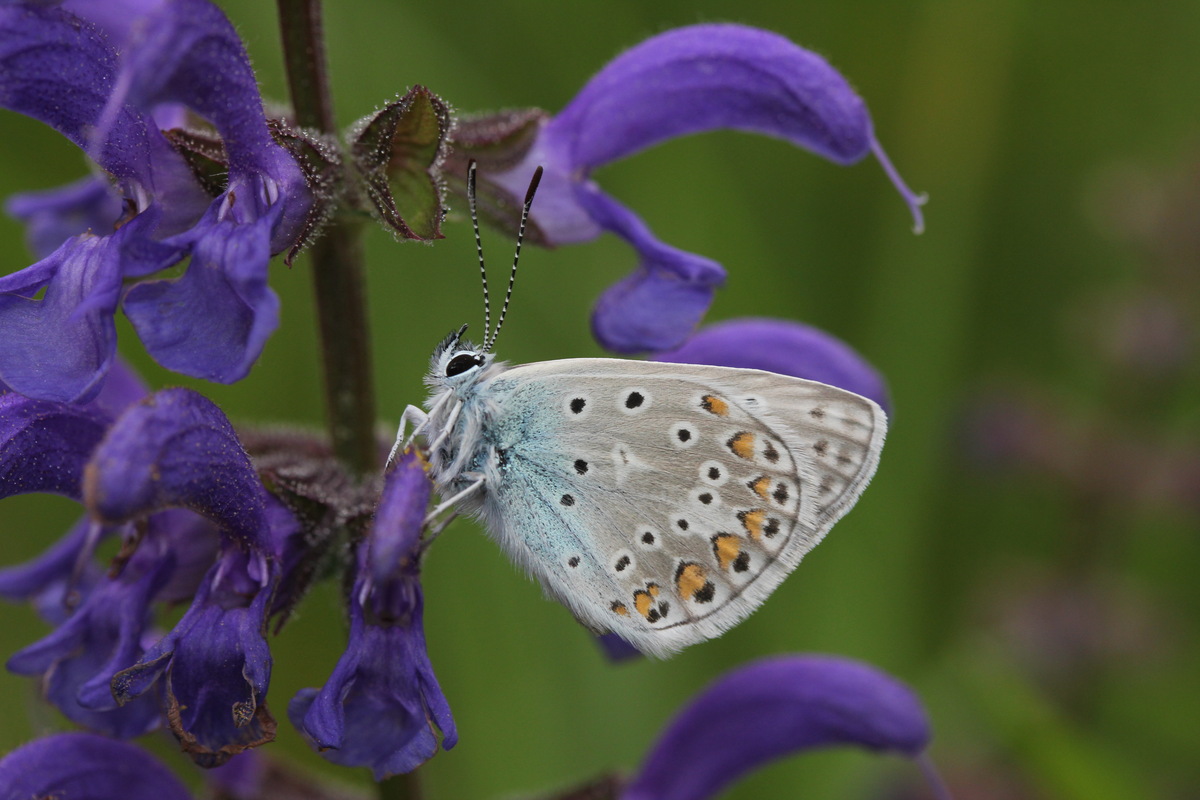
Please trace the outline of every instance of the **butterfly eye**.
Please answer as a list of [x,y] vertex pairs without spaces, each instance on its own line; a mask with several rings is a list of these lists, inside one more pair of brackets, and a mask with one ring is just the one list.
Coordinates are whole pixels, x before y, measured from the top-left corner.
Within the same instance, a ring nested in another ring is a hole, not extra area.
[[463,353],[453,357],[446,366],[445,377],[452,377],[458,375],[471,369],[482,365],[484,358],[479,355],[471,353]]

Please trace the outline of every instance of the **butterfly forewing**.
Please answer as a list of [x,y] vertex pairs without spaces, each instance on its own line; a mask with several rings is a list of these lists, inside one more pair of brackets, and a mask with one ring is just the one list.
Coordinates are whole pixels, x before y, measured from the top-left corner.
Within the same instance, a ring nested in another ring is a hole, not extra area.
[[494,403],[488,431],[503,463],[496,480],[490,481],[481,511],[505,548],[584,622],[597,631],[613,630],[646,652],[664,655],[728,629],[755,609],[855,500],[874,471],[886,426],[882,411],[868,399],[822,384],[754,370],[603,359],[579,359],[517,366],[479,387]]

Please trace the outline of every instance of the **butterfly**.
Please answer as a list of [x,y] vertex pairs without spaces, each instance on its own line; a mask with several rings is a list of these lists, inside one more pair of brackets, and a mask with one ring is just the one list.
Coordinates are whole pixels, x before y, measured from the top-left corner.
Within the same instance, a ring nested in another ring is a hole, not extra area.
[[[400,448],[407,422],[414,422],[427,443],[430,473],[444,501],[433,514],[448,508],[477,517],[502,549],[594,633],[613,632],[643,652],[663,658],[689,645],[718,636],[754,611],[855,502],[876,470],[886,430],[886,415],[874,401],[829,385],[758,370],[604,358],[567,359],[513,366],[497,361],[491,350],[504,316],[503,310],[495,330],[479,347],[463,339],[466,326],[447,336],[434,351],[426,381],[431,390],[425,410],[406,408],[394,453]],[[541,169],[527,192],[521,224],[523,230]],[[475,163],[467,175],[474,222]]]

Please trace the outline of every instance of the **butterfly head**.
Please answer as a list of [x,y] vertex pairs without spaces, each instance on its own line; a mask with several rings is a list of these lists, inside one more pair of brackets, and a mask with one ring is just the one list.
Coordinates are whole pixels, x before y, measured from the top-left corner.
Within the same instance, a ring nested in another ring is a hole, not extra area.
[[431,387],[455,389],[460,390],[475,383],[494,360],[494,355],[462,338],[468,326],[464,325],[457,331],[450,333],[435,349],[426,381]]

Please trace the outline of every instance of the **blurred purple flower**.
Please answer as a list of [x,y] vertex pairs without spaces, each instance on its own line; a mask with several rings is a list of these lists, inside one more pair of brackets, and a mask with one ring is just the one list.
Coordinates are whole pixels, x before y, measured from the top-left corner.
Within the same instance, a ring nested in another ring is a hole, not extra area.
[[371,533],[358,547],[358,573],[350,600],[350,639],[346,650],[323,689],[302,689],[289,704],[289,718],[331,762],[347,766],[369,766],[377,779],[412,771],[438,751],[437,730],[442,731],[442,746],[449,750],[458,742],[452,714],[435,676],[426,649],[423,624],[423,601],[419,578],[422,526],[431,490],[423,459],[411,450],[406,452],[388,477]]
[[217,798],[258,798],[264,795],[270,766],[259,750],[248,750],[233,757],[223,764],[206,771],[204,776],[208,785],[214,789]]
[[[121,304],[153,358],[173,370],[215,381],[234,382],[246,375],[278,321],[278,299],[266,284],[269,256],[292,245],[312,201],[299,166],[269,135],[256,84],[240,40],[222,12],[206,0],[166,0],[156,3],[122,5],[120,14],[99,0],[76,0],[60,8],[37,2],[0,5],[0,105],[43,121],[86,150],[117,185],[106,196],[94,179],[53,192],[15,197],[9,211],[29,223],[31,244],[42,260],[0,280],[0,324],[9,333],[0,345],[0,381],[19,392],[42,399],[77,402],[95,396],[110,366],[115,348],[114,313]],[[228,162],[228,184],[213,199],[159,129],[185,107],[209,121],[221,135]],[[141,281],[126,291],[125,280],[147,278],[189,257],[191,261],[183,277]]]
[[[790,656],[762,660],[739,668],[719,679],[688,704],[670,723],[620,797],[624,800],[706,800],[739,778],[774,759],[823,747],[847,745],[924,760],[923,752],[932,735],[922,706],[911,690],[883,672],[857,661],[827,656]],[[922,765],[937,792],[941,784],[926,761]]]
[[191,795],[180,781],[156,759],[137,746],[86,733],[61,733],[32,741],[13,751],[0,760],[0,796],[5,800],[27,800],[31,798],[61,798],[73,800],[191,800]]
[[[51,623],[59,626],[51,635],[13,655],[6,664],[13,673],[42,676],[44,695],[70,719],[90,728],[123,738],[137,736],[157,726],[160,718],[158,698],[152,697],[117,711],[109,693],[107,707],[84,701],[85,689],[98,680],[105,683],[117,669],[130,665],[141,653],[141,638],[148,620],[149,599],[162,584],[164,573],[160,565],[142,555],[116,578],[104,578],[90,558],[98,542],[119,529],[81,519],[61,541],[32,562],[0,570],[0,595],[11,600],[31,600]],[[84,407],[34,400],[15,394],[0,395],[0,497],[33,492],[52,492],[80,500],[84,466],[113,419],[105,406],[124,406],[144,393],[142,387],[120,367],[113,372],[123,377],[110,383],[91,405]],[[148,539],[156,542],[161,521],[156,520]]]
[[[164,390],[126,408],[114,422],[102,409],[121,386],[138,393],[136,382],[121,377],[89,407],[56,403],[10,394],[0,396],[0,496],[21,492],[52,491],[83,500],[96,521],[79,526],[47,554],[29,564],[0,571],[0,594],[12,598],[32,597],[82,598],[77,607],[57,616],[58,628],[43,640],[16,654],[8,664],[16,672],[45,675],[47,697],[74,721],[116,736],[137,736],[160,722],[161,692],[170,726],[199,764],[212,765],[273,737],[274,723],[263,704],[272,663],[265,638],[266,619],[279,579],[279,551],[299,527],[290,513],[267,493],[227,419],[212,403],[188,389]],[[93,569],[80,581],[100,536],[121,530],[125,545],[108,577]],[[188,600],[193,604],[170,634],[157,638],[149,632],[152,603]]]
[[136,662],[143,652],[143,641],[151,620],[151,603],[170,575],[173,564],[159,535],[142,540],[134,563],[128,564],[119,577],[96,581],[79,606],[50,635],[14,654],[6,664],[11,673],[42,677],[45,697],[74,722],[119,738],[133,738],[159,726],[161,718],[159,697],[150,695],[118,711],[110,689],[111,678],[118,671]]
[[608,230],[629,242],[639,252],[640,268],[602,294],[593,314],[593,331],[603,346],[618,352],[655,351],[678,346],[699,322],[726,273],[718,263],[660,242],[637,215],[601,190],[589,177],[592,170],[672,138],[726,127],[784,139],[841,165],[851,164],[873,152],[908,204],[918,233],[923,225],[920,207],[925,200],[909,191],[878,144],[866,106],[838,72],[819,56],[772,32],[732,24],[704,24],[672,30],[651,38],[617,57],[602,69],[556,117],[542,120],[534,142],[517,165],[486,177],[514,198],[522,197],[534,168],[541,164],[545,171],[532,219],[549,245],[585,242]]
[[655,360],[763,370],[819,382],[838,387],[873,400],[890,413],[889,397],[882,376],[855,351],[842,341],[819,329],[796,322],[770,319],[742,318],[709,325],[699,331],[676,349],[656,354]]
[[[109,425],[125,408],[146,395],[146,389],[138,377],[118,359],[101,393],[84,407],[29,399],[16,394],[0,394],[0,498],[27,493],[55,493],[82,502],[82,475],[87,461]],[[28,564],[0,570],[0,597],[12,600],[32,600],[50,621],[60,624],[65,605],[74,605],[84,584],[98,580],[97,572],[87,559],[96,542],[114,531],[84,517],[55,545]]]
[[610,662],[617,663],[641,658],[644,654],[634,646],[617,634],[609,632],[595,636],[596,643]]

